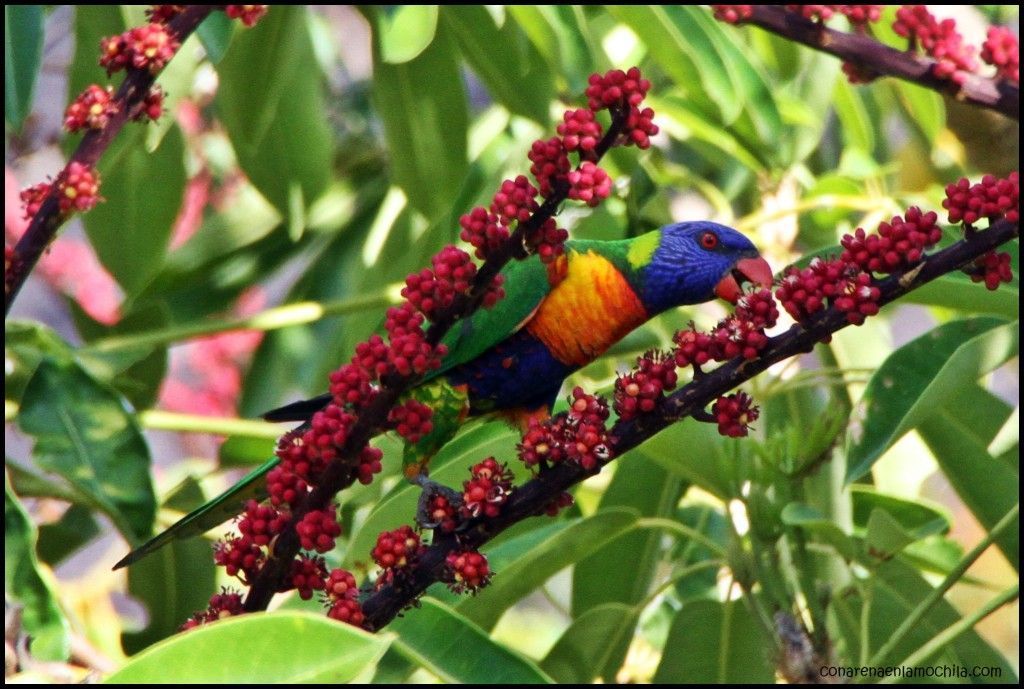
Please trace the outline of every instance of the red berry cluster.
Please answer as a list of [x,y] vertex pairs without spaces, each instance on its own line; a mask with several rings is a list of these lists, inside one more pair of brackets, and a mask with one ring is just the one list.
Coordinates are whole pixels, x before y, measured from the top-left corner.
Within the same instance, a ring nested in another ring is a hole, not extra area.
[[908,268],[918,263],[924,257],[924,251],[940,241],[943,233],[936,223],[938,215],[933,211],[924,213],[917,207],[910,207],[904,217],[894,216],[890,222],[881,222],[876,233],[866,234],[863,228],[858,228],[854,235],[845,234],[841,241],[844,250],[840,260],[858,265],[863,271],[877,273],[890,273]]
[[720,434],[730,437],[745,437],[748,433],[750,424],[759,417],[759,408],[753,405],[752,397],[741,391],[735,394],[719,397],[712,407],[712,413],[717,423]]
[[24,207],[23,217],[27,220],[31,220],[36,215],[52,188],[52,183],[42,182],[27,188],[20,192],[20,199]]
[[477,269],[469,254],[451,245],[448,245],[432,258],[433,270],[425,268],[418,273],[410,274],[406,279],[406,284],[401,293],[411,304],[429,319],[433,319],[438,311],[450,307],[457,294],[464,293],[470,288]]
[[660,404],[665,392],[674,389],[677,383],[677,374],[675,370],[675,363],[672,356],[653,349],[637,359],[637,364],[633,371],[619,376],[614,385],[613,408],[621,419],[628,420],[640,414],[650,413]]
[[150,22],[164,24],[168,23],[184,11],[186,7],[185,5],[153,5],[144,12]]
[[605,171],[593,163],[585,160],[578,169],[568,173],[567,178],[569,185],[569,198],[581,201],[594,208],[611,194],[611,179]]
[[601,138],[603,131],[601,126],[596,120],[594,111],[589,109],[566,110],[563,116],[563,122],[557,126],[556,131],[561,137],[562,142],[566,151],[581,151],[586,152],[594,150]]
[[[553,137],[546,140],[537,140],[532,145],[528,157],[532,164],[530,170],[540,186],[540,195],[546,198],[555,192],[555,184],[562,181],[571,169],[571,164],[566,153],[570,150],[564,141],[564,137]],[[570,137],[576,137],[574,132]]]
[[74,211],[83,212],[90,210],[102,199],[99,195],[100,175],[93,167],[85,165],[77,161],[72,161],[67,167],[58,181],[58,190],[59,206],[62,213],[66,213]]
[[334,548],[336,538],[341,535],[341,526],[337,523],[336,512],[336,507],[332,505],[328,508],[323,510],[312,510],[306,513],[295,527],[296,533],[299,537],[302,549],[324,553]]
[[788,4],[784,7],[791,12],[795,12],[807,19],[815,20],[823,22],[829,20],[835,13],[838,6],[834,5],[794,5]]
[[63,127],[70,132],[74,133],[86,128],[99,130],[104,128],[112,115],[118,112],[118,105],[114,100],[112,87],[104,88],[96,84],[91,84],[66,109]]
[[252,499],[246,502],[246,507],[239,520],[238,527],[240,533],[255,545],[260,546],[266,546],[278,534],[282,531],[288,520],[288,514],[279,511],[268,505],[264,505]]
[[180,630],[185,631],[209,623],[232,616],[240,615],[244,613],[242,594],[223,587],[221,592],[210,597],[208,609],[196,613],[180,626]]
[[416,399],[409,399],[400,405],[393,407],[389,414],[389,421],[401,437],[408,443],[416,443],[424,436],[430,433],[433,429],[432,418],[433,412],[431,408]]
[[295,589],[303,600],[311,600],[314,591],[322,591],[325,587],[328,574],[324,557],[316,556],[300,555],[297,559],[293,560],[290,567],[288,579],[282,591]]
[[152,74],[157,74],[170,60],[181,46],[176,36],[162,23],[154,22],[144,26],[134,27],[119,35],[101,39],[101,55],[99,63],[110,74],[129,67],[142,70],[147,70]]
[[766,288],[742,296],[738,301],[734,313],[724,319],[709,333],[698,332],[692,323],[689,328],[676,332],[674,339],[676,347],[673,354],[676,365],[680,367],[693,366],[697,368],[711,361],[725,361],[740,355],[753,360],[768,343],[768,337],[764,331],[776,324],[779,313],[775,301]]
[[971,226],[982,218],[987,218],[990,223],[1004,217],[1011,222],[1019,222],[1019,174],[1015,170],[1004,179],[999,179],[992,175],[985,175],[979,183],[972,185],[966,178],[962,178],[957,182],[946,187],[946,197],[941,206],[948,211],[950,223],[962,223],[967,226]]
[[1009,253],[991,251],[975,260],[972,266],[966,270],[973,282],[984,282],[988,290],[996,290],[1000,283],[1010,283],[1013,279],[1013,273],[1011,263],[1011,257]]
[[857,264],[841,259],[825,260],[816,257],[806,268],[800,269],[794,266],[787,269],[775,294],[789,314],[799,322],[803,322],[812,314],[824,308],[826,300],[830,300],[838,309],[846,313],[848,322],[855,325],[861,325],[865,318],[878,312],[878,301],[881,295],[880,290],[873,285],[870,274],[863,272]]
[[602,398],[587,394],[577,386],[573,391],[569,410],[544,421],[530,420],[529,427],[518,446],[519,457],[528,466],[572,461],[589,471],[595,470],[612,457],[605,423],[609,415],[607,402]]
[[753,5],[711,5],[715,19],[732,24],[737,24],[750,19],[753,13]]
[[986,40],[983,44],[981,54],[982,59],[988,64],[995,66],[999,76],[1015,83],[1019,83],[1019,48],[1018,39],[1008,27],[989,27]]
[[463,504],[461,510],[463,517],[481,517],[493,518],[499,514],[502,506],[511,494],[514,477],[506,464],[499,464],[494,457],[490,457],[470,468],[471,478],[463,483]]
[[474,594],[480,589],[488,584],[491,576],[490,568],[485,556],[474,550],[466,550],[464,551],[453,551],[446,557],[446,565],[450,579],[448,586],[455,593],[469,592]]
[[138,109],[132,114],[132,119],[136,121],[144,122],[148,121],[153,122],[157,121],[162,115],[164,111],[164,93],[159,85],[153,85],[150,88]]
[[247,27],[253,27],[266,13],[269,5],[226,5],[225,12],[228,17],[234,19],[238,19]]
[[426,550],[426,546],[422,544],[420,536],[411,526],[404,525],[395,530],[382,532],[378,536],[377,542],[371,553],[372,558],[383,570],[375,583],[378,589],[388,585],[401,585],[409,570]]
[[454,531],[458,525],[458,509],[447,496],[437,493],[431,497],[425,510],[426,518],[422,525],[428,528],[437,528],[446,533]]
[[324,584],[324,601],[329,609],[327,617],[359,627],[363,624],[365,618],[358,601],[358,590],[354,576],[346,570],[338,568],[331,570]]
[[949,78],[958,83],[962,83],[964,73],[974,72],[978,67],[974,56],[975,48],[964,43],[962,37],[956,29],[956,21],[950,17],[939,22],[924,5],[904,5],[897,11],[893,29],[898,35],[908,38],[912,48],[919,46],[937,62],[934,69],[936,75],[942,78]]
[[884,6],[880,5],[836,5],[835,7],[848,19],[850,23],[856,27],[864,27],[869,23],[873,23],[879,21]]
[[225,538],[214,545],[214,560],[217,565],[224,567],[229,576],[237,577],[244,583],[251,581],[265,560],[265,556],[263,550],[253,542],[252,538],[245,536]]

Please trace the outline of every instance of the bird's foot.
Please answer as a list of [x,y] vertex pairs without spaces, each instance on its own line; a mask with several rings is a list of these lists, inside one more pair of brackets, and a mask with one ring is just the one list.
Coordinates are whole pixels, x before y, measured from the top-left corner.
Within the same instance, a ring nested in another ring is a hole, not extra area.
[[424,473],[409,478],[410,482],[420,486],[422,492],[419,497],[416,518],[417,523],[421,528],[428,529],[440,528],[445,531],[453,531],[461,524],[460,509],[463,503],[462,493],[429,479]]
[[700,409],[693,412],[690,417],[698,421],[708,423],[717,423],[717,418],[705,409]]

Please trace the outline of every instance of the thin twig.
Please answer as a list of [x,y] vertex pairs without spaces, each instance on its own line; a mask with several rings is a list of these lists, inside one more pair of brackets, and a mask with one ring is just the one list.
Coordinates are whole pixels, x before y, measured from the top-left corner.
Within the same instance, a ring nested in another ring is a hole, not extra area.
[[936,61],[928,57],[895,49],[882,43],[870,36],[844,32],[831,29],[778,5],[751,5],[751,16],[742,23],[755,25],[796,42],[843,59],[879,76],[893,76],[948,95],[967,103],[995,111],[1015,120],[1019,119],[1019,86],[1004,79],[994,79],[964,72],[962,85],[938,76],[934,69]]

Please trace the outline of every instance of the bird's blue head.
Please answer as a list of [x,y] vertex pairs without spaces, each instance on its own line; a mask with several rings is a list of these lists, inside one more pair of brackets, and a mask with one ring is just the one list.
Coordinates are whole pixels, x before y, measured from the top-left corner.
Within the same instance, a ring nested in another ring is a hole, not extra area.
[[735,302],[742,292],[741,283],[746,280],[770,288],[772,280],[772,271],[750,240],[736,230],[712,221],[680,222],[665,226],[653,234],[661,236],[648,241],[649,256],[642,256],[642,245],[638,245],[637,253],[631,258],[646,262],[637,266],[640,278],[639,296],[651,315],[679,305],[702,303],[716,296]]

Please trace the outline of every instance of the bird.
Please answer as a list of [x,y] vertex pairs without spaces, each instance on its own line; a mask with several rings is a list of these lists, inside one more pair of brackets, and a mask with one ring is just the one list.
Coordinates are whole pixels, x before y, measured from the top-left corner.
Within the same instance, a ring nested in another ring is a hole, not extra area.
[[[770,288],[773,277],[770,266],[747,237],[735,229],[709,221],[685,221],[622,240],[566,240],[563,253],[545,264],[536,254],[503,268],[505,297],[490,309],[479,309],[452,327],[442,341],[448,349],[438,368],[428,374],[407,394],[433,408],[433,429],[415,443],[407,441],[402,460],[406,478],[427,488],[428,461],[455,433],[468,416],[498,415],[525,429],[530,419],[549,416],[566,377],[600,356],[630,332],[658,314],[678,306],[704,303],[717,297],[735,303],[742,294],[744,281]],[[173,540],[201,534],[239,512],[246,499],[266,497],[265,476],[279,461],[276,457],[251,472],[235,486],[185,517],[123,558],[114,568],[128,566]],[[331,401],[330,393],[280,407],[262,415],[268,422],[307,422]]]

